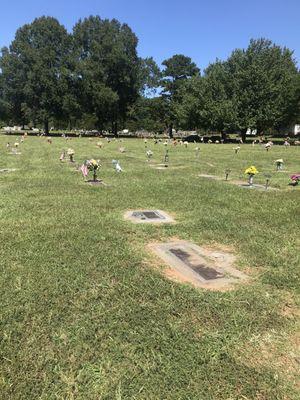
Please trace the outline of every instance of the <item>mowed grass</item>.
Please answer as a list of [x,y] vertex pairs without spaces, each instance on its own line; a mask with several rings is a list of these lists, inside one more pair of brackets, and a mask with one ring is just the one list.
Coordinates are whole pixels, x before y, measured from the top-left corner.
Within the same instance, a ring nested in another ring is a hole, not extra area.
[[[268,152],[257,146],[244,145],[236,156],[231,145],[201,145],[199,161],[195,156],[196,145],[169,147],[170,167],[162,171],[151,168],[146,161],[144,140],[104,141],[102,150],[96,147],[97,139],[77,138],[67,142],[61,138],[54,139],[51,145],[43,138],[28,137],[20,147],[21,155],[9,155],[4,147],[7,141],[14,142],[15,138],[0,136],[0,168],[18,168],[14,173],[0,173],[1,357],[0,399],[99,399],[103,400],[210,399],[299,399],[299,356],[297,352],[299,321],[299,227],[300,190],[287,186],[290,173],[300,172],[300,148],[275,146]],[[228,292],[207,291],[167,280],[158,267],[160,262],[145,250],[148,243],[175,237],[192,241],[199,245],[222,246],[236,253],[238,267],[252,277],[251,282]],[[243,172],[249,165],[255,165],[261,173],[254,179],[258,183],[265,183],[264,173],[272,172],[271,185],[282,190],[268,192],[244,189],[228,183],[201,178],[199,174],[223,175],[226,168],[231,168],[230,179],[245,179]],[[69,147],[75,149],[75,161],[79,164],[86,158],[100,158],[102,166],[99,175],[108,186],[93,187],[87,184],[71,164],[59,162],[60,150]],[[175,216],[177,223],[172,225],[134,225],[122,219],[126,209],[161,209]],[[148,146],[154,153],[152,163],[162,163],[165,147],[149,141]],[[276,173],[273,161],[279,158],[285,159],[285,172]],[[111,159],[119,159],[124,173],[118,174],[112,169]],[[126,153],[118,153],[119,146],[125,147]]]

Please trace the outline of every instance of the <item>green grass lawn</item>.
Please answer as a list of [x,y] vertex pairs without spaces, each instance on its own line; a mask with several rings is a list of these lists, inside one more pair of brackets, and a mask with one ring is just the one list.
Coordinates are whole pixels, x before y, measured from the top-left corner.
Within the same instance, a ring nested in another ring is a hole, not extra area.
[[[300,393],[297,383],[300,356],[297,352],[299,321],[299,229],[300,187],[288,187],[289,175],[300,171],[300,148],[275,146],[268,152],[258,146],[242,145],[239,155],[234,154],[233,145],[200,145],[200,160],[195,157],[195,145],[169,147],[170,167],[163,171],[150,168],[146,161],[144,140],[113,141],[100,149],[95,146],[98,139],[54,139],[51,146],[44,138],[28,137],[20,147],[21,155],[9,155],[5,147],[6,141],[15,142],[13,137],[0,136],[0,168],[18,168],[14,173],[0,173],[1,356],[0,399],[101,399],[172,400],[299,399]],[[251,282],[228,292],[207,291],[167,280],[158,267],[158,261],[145,248],[149,242],[174,238],[192,241],[199,245],[223,246],[236,253],[238,267],[252,277]],[[223,175],[226,168],[231,168],[230,179],[245,179],[243,171],[254,164],[261,173],[254,179],[258,183],[265,183],[264,173],[272,172],[271,186],[282,190],[266,192],[246,189],[224,182],[200,178],[199,174]],[[80,163],[87,158],[100,158],[102,167],[98,175],[108,186],[93,187],[87,184],[71,164],[59,162],[60,150],[69,147],[75,149],[75,161]],[[174,216],[178,223],[170,225],[135,225],[123,220],[125,210],[141,208],[164,210]],[[153,162],[162,162],[165,147],[149,141],[148,146],[154,153]],[[110,164],[113,158],[118,158],[125,172],[117,175]],[[285,159],[285,171],[276,173],[273,161],[279,158]],[[118,153],[119,146],[126,147],[126,153]]]

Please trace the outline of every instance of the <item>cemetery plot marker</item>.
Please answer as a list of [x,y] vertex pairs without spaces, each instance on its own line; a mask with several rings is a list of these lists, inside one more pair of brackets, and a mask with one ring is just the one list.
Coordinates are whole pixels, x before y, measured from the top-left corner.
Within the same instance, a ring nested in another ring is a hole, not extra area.
[[160,210],[136,210],[134,211],[129,211],[125,213],[124,218],[134,223],[169,223],[174,222],[173,218],[168,215],[168,214]]
[[247,182],[239,180],[228,180],[228,176],[224,179],[218,176],[214,175],[202,174],[197,175],[202,178],[210,179],[211,180],[222,181],[238,186],[242,188],[254,189],[268,191],[276,191],[280,190],[280,189],[272,187],[269,186],[270,178],[266,178],[266,183],[265,185],[257,184],[253,184],[251,185]]
[[16,169],[6,168],[2,169],[0,169],[0,173],[12,172],[16,171]]
[[175,278],[180,281],[192,283],[194,286],[209,289],[225,289],[230,288],[236,283],[247,280],[248,276],[234,268],[235,257],[232,254],[221,251],[216,251],[198,246],[190,242],[182,241],[175,241],[159,244],[153,244],[149,246],[152,252],[159,256],[169,267],[166,275]]
[[281,189],[270,187],[268,182],[267,181],[265,185],[257,184],[255,184],[249,185],[249,183],[245,183],[233,182],[232,183],[237,185],[240,187],[250,189],[254,189],[266,191],[277,191]]
[[89,179],[91,180],[84,181],[90,185],[95,186],[99,186],[103,185],[104,186],[108,186],[101,180],[96,179],[98,180]]

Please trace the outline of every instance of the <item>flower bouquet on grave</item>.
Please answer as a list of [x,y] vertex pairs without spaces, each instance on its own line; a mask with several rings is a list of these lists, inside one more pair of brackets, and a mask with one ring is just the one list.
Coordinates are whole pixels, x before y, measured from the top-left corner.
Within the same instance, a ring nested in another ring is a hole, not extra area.
[[240,146],[236,146],[238,147],[233,148],[235,152],[236,155],[239,151],[240,149]]
[[125,148],[124,147],[120,147],[119,150],[120,153],[125,153]]
[[146,152],[147,158],[147,160],[149,163],[153,155],[153,152],[151,150],[147,150]]
[[273,142],[269,141],[265,144],[264,148],[265,146],[266,151],[267,151],[273,146]]
[[97,147],[101,149],[103,145],[101,141],[98,141],[96,144]]
[[251,166],[249,167],[245,170],[245,174],[249,175],[248,176],[248,180],[249,186],[252,186],[253,184],[253,180],[254,176],[258,173],[258,171],[255,166]]
[[60,155],[60,158],[59,158],[61,162],[65,161],[66,153],[67,152],[63,149]]
[[19,142],[15,142],[14,145],[15,146],[11,148],[11,154],[15,155],[19,155],[22,153],[18,151],[19,146]]
[[93,182],[96,182],[97,180],[97,172],[100,167],[99,160],[91,159],[90,160],[86,160],[86,164],[87,170],[93,173]]
[[75,152],[72,148],[68,148],[67,153],[67,154],[69,157],[70,162],[72,162],[73,164],[74,160],[74,156]]
[[122,169],[118,160],[112,160],[112,163],[115,169],[115,171],[119,173],[119,172],[123,172],[123,169]]
[[277,159],[276,161],[275,159],[276,169],[278,171],[283,169],[283,159]]
[[290,177],[292,181],[290,184],[290,185],[295,186],[297,186],[299,184],[300,180],[300,173],[296,174],[294,174],[290,176]]

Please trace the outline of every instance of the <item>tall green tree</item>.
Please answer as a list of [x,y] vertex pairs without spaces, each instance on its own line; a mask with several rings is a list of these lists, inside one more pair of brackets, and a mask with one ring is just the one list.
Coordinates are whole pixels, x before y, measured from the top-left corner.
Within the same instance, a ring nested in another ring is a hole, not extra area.
[[230,94],[233,100],[236,113],[235,125],[241,132],[244,140],[247,128],[254,128],[261,132],[268,128],[277,128],[295,120],[295,109],[297,101],[297,94],[295,89],[295,85],[298,73],[292,50],[273,44],[270,40],[262,39],[257,40],[251,40],[247,50],[235,50],[226,62],[226,68],[228,72],[228,78],[230,82]]
[[224,63],[217,61],[206,69],[203,77],[196,76],[186,81],[180,90],[181,102],[176,105],[177,118],[181,126],[187,129],[195,129],[199,128],[216,131],[221,133],[224,139],[226,138],[226,131],[232,127],[235,120],[235,111],[233,102],[230,93],[229,81]]
[[157,64],[151,56],[147,58],[140,58],[139,73],[140,84],[139,82],[140,90],[140,95],[148,97],[155,97],[159,89],[161,83],[162,73]]
[[134,104],[131,108],[128,114],[127,127],[132,131],[141,129],[152,132],[157,133],[162,133],[167,127],[167,119],[168,105],[165,98],[161,96],[149,98],[141,96]]
[[0,123],[3,122],[7,122],[9,119],[10,110],[9,105],[5,99],[4,96],[4,86],[3,77],[1,73],[0,75]]
[[140,76],[139,74],[140,62],[137,52],[137,47],[138,39],[127,24],[121,24],[116,20],[103,20],[98,16],[92,16],[78,22],[73,29],[74,51],[77,66],[76,71],[79,81],[81,96],[81,101],[85,112],[95,115],[98,128],[103,129],[109,121],[113,131],[117,133],[119,122],[123,123],[125,119],[128,108],[137,99],[139,92]]
[[42,17],[34,20],[31,24],[27,24],[17,30],[15,38],[9,48],[2,51],[1,63],[2,75],[4,80],[5,96],[11,104],[16,119],[23,122],[31,120],[45,123],[44,124],[45,133],[49,133],[49,119],[56,117],[62,113],[62,108],[63,98],[67,89],[64,82],[65,76],[69,74],[68,69],[68,60],[70,45],[70,38],[65,28],[55,19],[51,17]]
[[289,49],[280,47],[265,39],[252,40],[246,50],[236,49],[227,60],[223,62],[217,61],[209,66],[202,77],[195,77],[186,81],[177,89],[176,96],[182,100],[176,103],[177,120],[187,128],[196,127],[222,132],[224,136],[227,130],[240,131],[245,141],[247,128],[256,129],[260,132],[269,128],[277,129],[289,126],[298,119],[300,98],[299,91],[299,73],[292,53]]
[[167,119],[169,122],[168,126],[169,128],[169,136],[172,137],[173,135],[173,126],[176,121],[176,110],[177,106],[181,101],[181,89],[183,84],[190,78],[195,76],[199,76],[200,71],[194,62],[192,62],[191,58],[181,54],[177,54],[168,59],[164,60],[162,64],[165,68],[162,72],[163,77],[161,81],[161,84],[163,88],[162,96],[164,96],[168,103],[168,108]]

